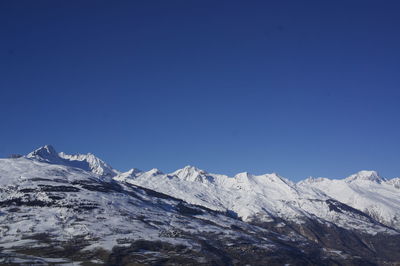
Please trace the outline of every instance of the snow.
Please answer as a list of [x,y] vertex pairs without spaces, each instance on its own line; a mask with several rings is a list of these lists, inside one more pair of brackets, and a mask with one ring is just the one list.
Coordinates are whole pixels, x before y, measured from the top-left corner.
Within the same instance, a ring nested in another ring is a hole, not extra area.
[[[256,218],[265,221],[274,221],[276,217],[301,223],[307,218],[317,218],[324,222],[334,223],[345,228],[361,230],[373,234],[379,231],[388,231],[387,228],[371,224],[367,218],[355,214],[334,212],[326,200],[333,198],[348,204],[345,200],[331,195],[325,191],[317,188],[321,184],[329,183],[331,180],[324,178],[309,178],[297,184],[275,173],[260,175],[253,175],[247,172],[240,173],[232,177],[224,175],[212,174],[192,166],[187,166],[168,174],[157,173],[153,171],[145,172],[137,172],[133,175],[123,173],[115,177],[115,179],[151,189],[183,200],[190,203],[204,206],[211,209],[221,211],[232,211],[245,221],[250,221]],[[337,187],[338,191],[344,190],[345,194],[350,195],[354,194],[354,190],[350,190],[347,186],[353,186],[360,183],[372,183],[379,187],[385,187],[384,179],[380,178],[376,172],[370,171],[363,171],[339,183]],[[386,192],[382,190],[370,201],[379,201],[392,206],[385,196]],[[365,212],[364,206],[349,204],[351,206]],[[389,213],[393,214],[400,208],[390,209]],[[397,197],[393,193],[390,197]],[[387,216],[388,220],[394,218]]]
[[387,184],[391,185],[398,189],[400,189],[400,178],[394,178],[392,179],[387,181]]
[[357,182],[372,181],[377,183],[381,183],[386,181],[386,179],[381,177],[380,176],[376,171],[371,171],[363,170],[344,179],[345,182]]
[[[13,159],[0,159],[0,202],[14,201],[43,203],[45,207],[31,206],[22,204],[17,212],[11,211],[12,207],[2,208],[0,214],[0,246],[7,249],[21,245],[40,245],[31,239],[22,237],[42,233],[50,234],[54,239],[65,242],[75,237],[85,237],[90,243],[87,249],[103,248],[111,249],[122,239],[136,239],[159,240],[191,246],[191,241],[180,237],[170,238],[171,229],[192,234],[200,234],[204,233],[220,235],[232,240],[243,237],[243,233],[230,229],[232,225],[250,231],[255,235],[266,230],[219,214],[212,214],[207,212],[189,217],[180,214],[175,210],[180,201],[162,197],[155,197],[139,187],[147,188],[183,200],[188,203],[203,206],[209,209],[236,215],[246,221],[276,222],[276,228],[285,226],[278,218],[295,223],[301,224],[310,219],[329,225],[333,224],[348,229],[357,230],[373,235],[379,233],[395,234],[396,231],[372,221],[368,216],[341,205],[346,204],[367,214],[383,224],[400,230],[400,178],[387,180],[374,171],[362,171],[343,179],[333,180],[326,178],[308,178],[298,183],[294,183],[276,173],[256,175],[246,172],[240,173],[232,177],[225,175],[209,173],[193,166],[187,166],[170,173],[164,173],[155,168],[148,171],[141,171],[134,168],[124,173],[119,172],[92,154],[79,155],[68,155],[64,153],[58,153],[49,145],[38,149],[24,157]],[[114,192],[109,193],[84,188],[85,181],[93,185],[117,184],[130,193]],[[40,188],[64,186],[70,188],[69,192],[49,192]],[[56,205],[52,204],[54,195],[60,197]],[[266,238],[262,245],[271,245]],[[300,237],[292,234],[293,238]],[[34,191],[29,193],[23,191]]]
[[[0,248],[7,250],[30,247],[46,247],[46,243],[35,240],[34,236],[38,234],[45,234],[50,236],[53,241],[64,243],[79,237],[88,241],[87,251],[101,247],[110,250],[117,245],[119,240],[124,239],[131,241],[142,239],[153,241],[159,240],[175,244],[181,244],[195,249],[200,247],[188,238],[179,237],[172,237],[161,233],[173,230],[181,231],[186,234],[201,235],[205,233],[221,237],[226,241],[246,237],[256,240],[258,233],[268,231],[261,228],[255,227],[238,220],[230,218],[222,214],[210,213],[203,211],[197,215],[188,216],[180,214],[177,210],[177,206],[182,201],[161,197],[155,197],[143,190],[124,183],[118,183],[126,193],[118,191],[106,192],[84,188],[87,182],[93,186],[100,185],[111,185],[117,182],[108,177],[63,164],[56,164],[52,161],[37,157],[33,156],[22,157],[17,159],[0,159],[0,203],[11,202],[19,200],[24,204],[15,205],[11,203],[5,207],[1,209],[0,222]],[[163,174],[158,170],[152,170],[148,172],[142,172],[133,170],[126,174],[132,176],[141,173],[140,177],[156,178]],[[58,187],[69,188],[69,192],[45,190],[40,188],[51,188]],[[245,229],[248,233],[232,230],[232,226]],[[268,247],[272,245],[268,239],[264,239],[262,245]],[[52,199],[53,196],[60,197],[55,205]],[[35,202],[43,203],[42,207],[30,204]],[[45,154],[55,154],[48,148]],[[177,176],[171,179],[180,180]],[[96,208],[86,208],[94,205]],[[164,180],[171,180],[168,176]]]
[[377,172],[373,171],[361,171],[344,179],[331,180],[329,179],[321,179],[315,182],[300,182],[298,186],[324,193],[328,196],[359,210],[365,212],[380,222],[398,229],[400,229],[400,191],[393,185],[396,181],[388,180],[379,176]]
[[100,175],[105,176],[114,176],[120,173],[107,164],[102,160],[90,153],[84,154],[69,155],[62,152],[58,153],[56,151],[51,145],[47,145],[37,149],[26,156],[26,158],[34,159],[39,161],[44,162],[55,164],[64,165],[74,167]]
[[[165,174],[157,168],[144,172],[134,168],[124,173],[119,172],[92,154],[85,154],[69,155],[62,152],[57,153],[52,146],[47,145],[32,152],[24,158],[16,159],[23,163],[27,158],[33,160],[33,166],[39,162],[46,162],[57,166],[51,170],[42,168],[39,172],[30,164],[25,162],[23,169],[29,169],[30,175],[26,176],[26,170],[20,172],[10,165],[10,172],[14,174],[20,173],[16,178],[20,180],[29,179],[33,174],[40,175],[42,171],[54,173],[58,172],[62,173],[67,170],[61,166],[71,166],[76,169],[70,173],[87,174],[88,170],[98,178],[112,178],[117,181],[129,183],[154,190],[183,200],[189,203],[199,205],[222,212],[231,211],[246,221],[261,217],[265,221],[272,221],[277,217],[301,223],[305,217],[315,217],[328,222],[341,223],[345,227],[350,227],[346,217],[339,213],[333,213],[329,205],[321,203],[331,198],[344,203],[366,213],[382,223],[400,229],[400,205],[399,196],[400,178],[390,180],[380,177],[376,171],[361,171],[341,180],[331,180],[327,178],[316,178],[310,177],[296,184],[276,173],[260,175],[253,175],[247,172],[239,173],[233,177],[217,174],[212,174],[193,166],[186,166],[171,173]],[[74,179],[73,175],[65,175],[70,179]],[[5,184],[10,182],[4,179]],[[0,171],[5,171],[3,167]]]

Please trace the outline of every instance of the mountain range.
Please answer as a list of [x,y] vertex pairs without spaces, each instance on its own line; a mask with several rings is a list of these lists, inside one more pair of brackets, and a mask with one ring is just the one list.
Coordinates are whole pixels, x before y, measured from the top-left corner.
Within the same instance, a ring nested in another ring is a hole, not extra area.
[[0,264],[61,264],[72,263],[86,265],[126,265],[134,263],[141,265],[291,265],[396,265],[400,263],[400,178],[388,179],[382,177],[375,171],[361,171],[343,179],[309,178],[295,183],[275,173],[260,175],[253,175],[246,172],[231,176],[210,173],[190,165],[171,173],[164,173],[157,169],[142,171],[134,168],[126,172],[120,172],[92,154],[69,155],[62,152],[58,153],[52,146],[47,145],[19,158],[0,159]]

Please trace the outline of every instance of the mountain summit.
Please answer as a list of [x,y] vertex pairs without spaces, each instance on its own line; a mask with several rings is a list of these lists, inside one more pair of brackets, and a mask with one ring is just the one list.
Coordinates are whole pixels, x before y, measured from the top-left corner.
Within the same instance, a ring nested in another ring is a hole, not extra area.
[[356,226],[363,221],[351,223],[343,212],[339,212],[332,216],[332,206],[320,203],[326,200],[332,199],[341,202],[367,214],[383,224],[400,230],[400,217],[399,182],[395,179],[389,181],[381,176],[375,171],[361,171],[341,180],[333,180],[326,178],[309,178],[296,184],[289,180],[275,173],[259,175],[253,175],[247,172],[240,173],[232,177],[211,173],[193,166],[188,165],[171,173],[164,173],[155,168],[148,171],[141,171],[134,168],[124,173],[119,172],[91,153],[85,154],[68,155],[62,152],[58,153],[51,145],[46,145],[30,153],[25,157],[47,163],[64,165],[81,169],[99,176],[111,178],[119,182],[125,182],[157,191],[185,201],[190,203],[200,205],[218,211],[229,211],[234,213],[243,220],[250,221],[262,218],[266,221],[271,221],[278,217],[282,219],[291,219],[300,223],[305,219],[314,216],[347,228],[365,228],[365,226]]
[[381,183],[387,181],[386,179],[381,177],[376,171],[372,171],[362,170],[364,171],[359,171],[359,172],[350,176],[345,179],[346,182],[365,181],[370,181],[378,183]]
[[200,169],[193,166],[188,165],[181,169],[179,169],[170,175],[175,176],[182,180],[196,182],[194,181],[201,182],[205,182],[206,180],[211,181],[208,177],[208,173],[205,171]]
[[58,154],[52,145],[45,145],[33,151],[26,156],[28,158],[34,158],[41,161],[45,161],[51,163],[58,163],[60,162],[60,158]]
[[102,160],[94,155],[90,153],[86,154],[82,154],[68,155],[63,152],[57,153],[53,146],[49,145],[45,145],[28,154],[26,157],[32,159],[36,159],[36,160],[54,164],[59,164],[79,168],[83,170],[91,172],[98,175],[103,176],[111,177],[115,176],[120,173]]
[[[84,264],[99,263],[92,258],[101,258],[103,263],[113,266],[135,261],[139,264],[153,264],[169,258],[172,264],[195,265],[201,264],[230,265],[300,264],[311,265],[367,265],[371,264],[396,265],[400,262],[400,198],[399,179],[386,180],[373,171],[361,171],[345,179],[308,179],[302,182],[294,183],[276,173],[257,175],[244,172],[232,177],[210,173],[190,165],[170,173],[163,173],[155,168],[148,171],[141,171],[134,168],[124,173],[119,172],[91,153],[71,155],[56,151],[52,146],[46,145],[20,158],[0,159],[0,264],[37,262],[38,256],[44,262],[60,263],[79,260]],[[48,258],[49,254],[59,256],[59,258]]]

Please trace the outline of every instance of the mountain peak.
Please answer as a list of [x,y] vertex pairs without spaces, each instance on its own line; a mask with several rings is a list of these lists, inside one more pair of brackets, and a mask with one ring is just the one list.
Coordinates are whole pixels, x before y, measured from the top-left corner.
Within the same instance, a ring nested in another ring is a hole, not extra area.
[[206,180],[206,179],[209,180],[207,172],[194,166],[188,165],[184,167],[184,168],[176,170],[176,171],[172,173],[172,175],[177,177],[182,180],[191,181],[197,181],[202,182]]
[[150,170],[145,173],[155,176],[156,175],[162,175],[163,173],[162,171],[156,168],[154,168]]
[[298,184],[309,184],[321,182],[329,179],[322,177],[316,177],[310,176],[305,179],[298,182]]
[[345,179],[346,182],[363,181],[372,181],[378,183],[380,183],[386,180],[386,179],[380,176],[377,171],[363,170],[350,176]]
[[142,171],[136,168],[133,168],[128,171],[126,173],[131,175],[139,173],[143,172]]
[[140,170],[136,168],[132,168],[126,172],[120,173],[116,176],[115,175],[114,179],[117,180],[123,181],[127,179],[132,179],[136,178],[142,174],[144,173]]
[[202,170],[194,166],[190,165],[186,165],[183,169],[187,170],[200,171]]
[[174,174],[183,173],[183,172],[186,173],[195,173],[206,174],[207,172],[194,166],[188,165],[186,166],[185,167],[174,172]]
[[30,153],[25,157],[33,159],[44,162],[54,164],[59,164],[77,168],[97,174],[101,176],[115,176],[118,172],[108,165],[103,161],[91,153],[85,154],[68,155],[63,152],[57,153],[53,146],[49,145],[44,146],[39,148]]
[[58,163],[60,161],[59,158],[59,157],[56,151],[52,145],[45,145],[33,151],[26,156],[28,158],[33,158],[42,161]]
[[30,153],[31,154],[42,154],[40,153],[49,154],[57,154],[57,153],[53,146],[51,145],[47,145],[43,146],[37,149]]

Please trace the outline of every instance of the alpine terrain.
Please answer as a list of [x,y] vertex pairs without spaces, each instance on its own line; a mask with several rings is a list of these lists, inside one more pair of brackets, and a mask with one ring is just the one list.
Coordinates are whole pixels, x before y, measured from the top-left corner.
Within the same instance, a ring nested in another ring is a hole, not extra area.
[[254,175],[246,172],[231,176],[209,173],[190,165],[171,173],[164,173],[157,169],[142,171],[134,168],[126,172],[120,172],[92,154],[70,155],[57,151],[49,144],[26,155],[0,160],[0,264],[5,265],[38,264],[119,265],[400,265],[400,178],[387,180],[374,171],[361,171],[343,179],[311,178],[295,183],[275,173],[260,175]]

